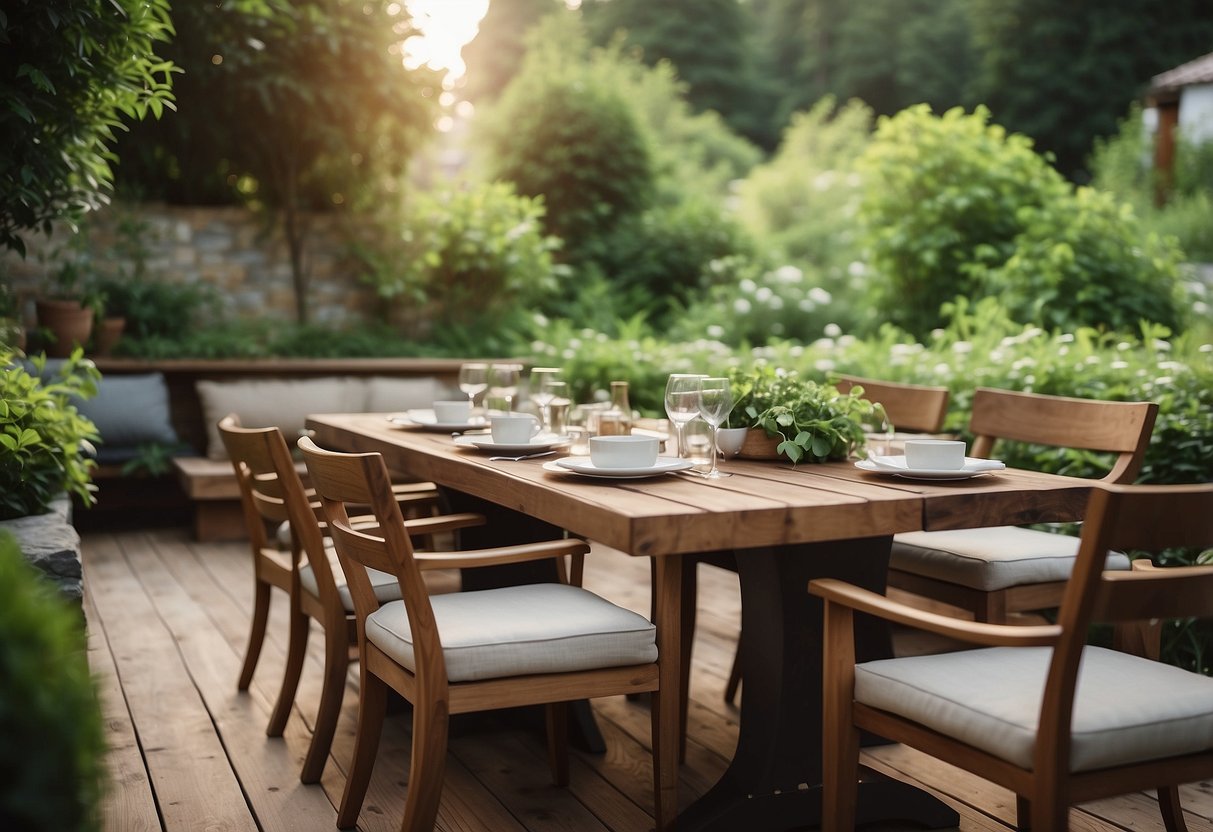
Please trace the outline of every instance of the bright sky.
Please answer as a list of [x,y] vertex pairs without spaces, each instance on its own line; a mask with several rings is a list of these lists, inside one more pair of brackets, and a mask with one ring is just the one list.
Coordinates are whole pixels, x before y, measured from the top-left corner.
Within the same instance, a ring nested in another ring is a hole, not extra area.
[[464,74],[465,66],[460,56],[460,49],[475,36],[480,21],[487,11],[489,0],[406,0],[406,5],[422,35],[409,38],[405,43],[406,64],[411,67],[427,64],[433,69],[449,71],[448,83]]

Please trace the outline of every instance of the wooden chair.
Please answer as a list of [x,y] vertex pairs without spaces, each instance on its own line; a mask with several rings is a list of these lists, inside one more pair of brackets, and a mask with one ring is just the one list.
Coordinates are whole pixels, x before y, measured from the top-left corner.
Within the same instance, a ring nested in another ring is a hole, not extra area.
[[948,387],[930,386],[890,382],[842,374],[834,384],[840,392],[847,393],[856,386],[862,389],[862,397],[867,400],[880,403],[895,430],[922,433],[937,433],[942,430],[946,418],[949,399]]
[[[351,645],[355,643],[351,599],[342,571],[334,570],[318,516],[319,506],[309,499],[279,428],[245,429],[232,415],[220,421],[219,430],[237,475],[254,564],[254,610],[248,646],[238,684],[239,690],[248,690],[265,636],[271,592],[275,587],[287,593],[290,607],[287,657],[283,680],[267,728],[267,736],[281,737],[293,705],[302,668],[311,619],[320,623],[325,632],[325,670],[317,718],[301,774],[302,783],[318,782],[326,762],[340,709]],[[483,523],[483,518],[473,513],[408,520],[409,534],[432,535]],[[378,575],[375,589],[385,598],[400,597],[393,577]],[[279,549],[274,531],[283,523],[289,524],[290,552]],[[414,494],[405,504],[430,504],[430,500]]]
[[[853,387],[861,387],[863,399],[881,403],[894,430],[927,433],[938,433],[943,429],[949,400],[949,388],[882,381],[862,377],[843,375],[834,384],[840,392],[849,393]],[[741,680],[741,653],[739,644],[726,685],[724,697],[726,702],[733,703]],[[684,633],[693,633],[693,601],[692,597],[690,626],[684,626]],[[714,560],[709,562],[729,568],[733,561],[718,562]],[[684,656],[690,656],[690,645],[684,645]],[[687,680],[684,680],[683,690],[687,690]],[[693,566],[687,570],[693,576]],[[685,722],[682,730],[685,735]],[[683,702],[685,712],[687,703]]]
[[[1184,830],[1177,785],[1213,777],[1213,679],[1134,655],[1086,645],[1089,624],[1101,621],[1122,624],[1144,619],[1213,616],[1213,567],[1103,571],[1107,552],[1113,548],[1156,551],[1166,547],[1213,546],[1213,484],[1187,486],[1097,486],[1089,502],[1081,544],[1055,625],[1016,626],[964,621],[920,610],[836,580],[813,580],[809,592],[824,599],[823,830],[851,830],[854,826],[860,730],[917,748],[1016,792],[1019,827],[1041,832],[1066,831],[1069,805],[1146,788],[1156,788],[1166,829]],[[852,628],[855,611],[985,647],[957,652],[856,663]]]
[[[890,558],[889,587],[965,609],[981,621],[1005,622],[1012,613],[1055,608],[1059,603],[1079,545],[1075,537],[1010,526],[962,530],[906,533],[895,536]],[[999,438],[1054,447],[1115,453],[1115,462],[1102,483],[1130,483],[1140,470],[1159,406],[1153,403],[1099,401],[980,388],[974,392],[970,429],[974,436],[970,457],[988,458]],[[1113,553],[1108,568],[1128,569],[1128,558]]]
[[[367,789],[383,723],[388,686],[413,704],[411,765],[402,828],[408,832],[433,829],[442,789],[450,714],[536,704],[547,705],[549,759],[555,783],[567,785],[567,701],[647,691],[660,696],[655,629],[649,620],[564,581],[428,597],[421,582],[424,571],[436,568],[477,567],[552,558],[583,557],[590,547],[581,540],[567,539],[461,552],[415,553],[390,493],[387,472],[381,455],[326,452],[304,437],[299,443],[353,595],[360,662],[360,696],[354,755],[339,809],[338,827],[355,826]],[[676,735],[664,736],[656,700],[652,707],[657,828],[668,829],[675,811]],[[381,604],[367,575],[372,568],[396,575],[402,600]],[[373,533],[353,527],[346,506],[367,503],[379,526]]]

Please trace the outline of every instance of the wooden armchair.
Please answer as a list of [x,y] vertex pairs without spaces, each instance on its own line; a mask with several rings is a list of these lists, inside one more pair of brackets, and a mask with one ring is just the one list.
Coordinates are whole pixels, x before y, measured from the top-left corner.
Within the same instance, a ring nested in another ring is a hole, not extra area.
[[[1059,603],[1079,545],[1075,537],[1010,526],[964,530],[904,533],[895,536],[890,557],[889,587],[967,610],[979,621],[1005,622],[1012,613],[1055,608]],[[1102,483],[1130,483],[1140,470],[1158,409],[1155,403],[1099,401],[980,388],[974,393],[970,429],[975,438],[969,456],[987,459],[999,438],[1055,447],[1115,453],[1115,462]],[[1128,558],[1113,552],[1108,568],[1128,569]]]
[[[402,829],[408,832],[433,829],[442,789],[450,714],[527,705],[547,704],[549,756],[554,781],[568,784],[566,703],[573,700],[648,691],[660,696],[655,627],[647,620],[574,585],[546,583],[429,597],[424,590],[422,573],[433,568],[474,567],[584,555],[589,547],[584,541],[569,539],[460,552],[415,553],[391,493],[387,471],[380,454],[344,454],[322,450],[308,437],[298,441],[353,596],[360,663],[360,696],[354,755],[338,814],[338,827],[354,827],[367,789],[383,723],[388,686],[413,704],[411,765]],[[653,702],[654,783],[658,829],[669,828],[676,809],[676,734],[665,735],[659,722],[660,706]],[[368,576],[377,569],[396,577],[402,600],[382,604]],[[355,527],[348,515],[349,504],[368,504],[378,526],[373,532]]]
[[[1155,787],[1168,832],[1184,830],[1177,785],[1213,777],[1213,679],[1119,651],[1085,645],[1091,622],[1118,623],[1174,617],[1213,617],[1213,567],[1103,571],[1107,552],[1115,548],[1154,551],[1169,547],[1213,546],[1213,484],[1186,486],[1097,486],[1090,500],[1081,544],[1055,625],[1014,626],[964,621],[926,612],[836,580],[813,580],[809,592],[824,598],[823,830],[850,831],[854,825],[860,730],[915,747],[1016,792],[1019,827],[1041,832],[1066,831],[1069,804]],[[978,645],[982,649],[856,663],[852,627],[856,611]]]
[[[301,774],[302,783],[318,782],[326,762],[340,709],[350,649],[355,640],[350,596],[342,570],[335,568],[318,519],[319,504],[310,500],[279,428],[245,429],[232,415],[219,421],[220,434],[229,454],[240,485],[241,501],[249,534],[254,567],[254,610],[248,645],[238,684],[239,690],[248,690],[265,637],[271,592],[275,587],[287,593],[290,607],[287,659],[282,684],[266,730],[270,737],[282,736],[293,704],[302,668],[311,619],[320,623],[325,633],[325,671],[317,718]],[[406,524],[410,535],[430,535],[484,523],[476,513],[412,519]],[[376,592],[385,599],[400,596],[393,576],[379,574],[374,577]],[[289,524],[290,552],[279,549],[274,531],[283,523]]]

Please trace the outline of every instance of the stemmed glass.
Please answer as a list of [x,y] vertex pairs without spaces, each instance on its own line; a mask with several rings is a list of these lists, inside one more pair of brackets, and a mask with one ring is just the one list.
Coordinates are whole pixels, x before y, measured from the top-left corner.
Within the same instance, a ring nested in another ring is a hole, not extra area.
[[717,431],[732,410],[733,403],[730,380],[726,378],[700,378],[698,382],[698,403],[699,415],[711,426],[711,466],[708,472],[702,475],[706,478],[724,478],[732,474],[717,470],[717,458],[718,454]]
[[489,395],[506,401],[506,411],[513,410],[521,375],[522,365],[514,363],[503,363],[501,364],[490,364],[488,372],[488,387]]
[[546,432],[550,430],[550,426],[548,408],[554,397],[554,393],[550,388],[550,384],[560,380],[561,369],[552,367],[536,367],[531,369],[530,378],[530,397],[535,403],[539,410],[542,429]]
[[469,408],[474,410],[476,396],[488,389],[488,365],[483,363],[464,363],[460,368],[458,378],[458,387],[469,397]]
[[699,374],[671,374],[667,382],[664,401],[666,413],[675,431],[677,454],[680,459],[685,453],[683,432],[686,424],[699,414],[699,380],[707,376]]

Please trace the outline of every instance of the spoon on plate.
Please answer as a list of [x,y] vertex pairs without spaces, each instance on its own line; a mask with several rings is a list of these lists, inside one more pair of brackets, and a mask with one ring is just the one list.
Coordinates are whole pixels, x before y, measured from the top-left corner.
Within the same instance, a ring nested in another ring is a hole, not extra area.
[[489,457],[489,461],[518,461],[546,456],[556,453],[555,449],[541,452],[533,453],[516,456],[495,456]]

